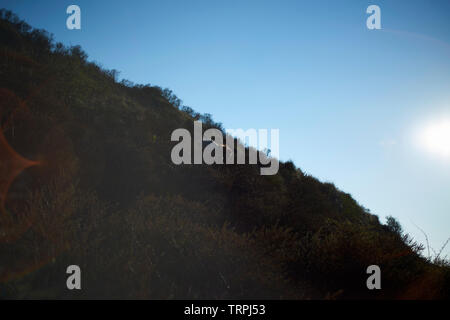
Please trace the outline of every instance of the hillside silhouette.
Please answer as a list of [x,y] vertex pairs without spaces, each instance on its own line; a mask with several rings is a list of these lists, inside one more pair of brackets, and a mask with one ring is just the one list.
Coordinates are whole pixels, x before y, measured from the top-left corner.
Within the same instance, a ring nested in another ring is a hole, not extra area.
[[[22,164],[10,154],[14,149],[29,166],[15,175],[11,170],[0,168],[0,184],[8,192],[1,195],[0,220],[0,298],[62,298],[227,299],[259,298],[268,299],[440,299],[450,297],[450,269],[447,262],[433,263],[421,256],[422,246],[412,240],[393,217],[384,224],[348,194],[305,173],[291,162],[280,162],[278,175],[261,176],[258,165],[176,165],[172,163],[170,134],[179,127],[192,131],[194,120],[202,120],[204,128],[223,128],[208,114],[199,114],[183,104],[170,90],[151,85],[137,85],[125,80],[119,82],[117,70],[107,70],[88,60],[87,54],[78,46],[68,47],[54,41],[46,31],[33,28],[9,11],[0,10],[0,121],[5,144],[0,144],[0,161],[8,168],[15,168]],[[66,290],[66,267],[73,264],[79,265],[82,271],[82,291]],[[382,290],[367,290],[367,266],[379,265],[382,272]]]

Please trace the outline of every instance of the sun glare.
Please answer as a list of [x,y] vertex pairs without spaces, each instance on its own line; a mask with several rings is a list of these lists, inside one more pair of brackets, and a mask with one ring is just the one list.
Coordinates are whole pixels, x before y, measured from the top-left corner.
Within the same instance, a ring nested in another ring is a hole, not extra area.
[[431,122],[424,126],[420,131],[419,136],[419,140],[421,147],[430,153],[446,158],[450,158],[450,118],[446,118]]

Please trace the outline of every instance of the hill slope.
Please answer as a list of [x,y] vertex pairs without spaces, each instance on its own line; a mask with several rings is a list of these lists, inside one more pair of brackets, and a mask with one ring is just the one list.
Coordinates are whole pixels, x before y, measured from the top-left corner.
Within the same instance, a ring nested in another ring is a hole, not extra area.
[[[349,195],[304,173],[290,162],[280,163],[279,174],[272,176],[261,176],[256,165],[206,166],[173,165],[170,158],[171,147],[170,135],[174,129],[185,128],[192,131],[194,120],[202,120],[206,127],[221,127],[208,116],[197,114],[191,108],[181,106],[178,98],[169,90],[149,85],[135,85],[126,81],[117,82],[115,71],[104,70],[96,64],[87,61],[87,55],[78,46],[69,48],[54,43],[45,31],[34,29],[4,9],[0,14],[0,118],[3,134],[12,148],[25,158],[39,162],[19,174],[2,197],[6,200],[0,211],[0,296],[6,298],[211,298],[437,298],[448,297],[450,278],[449,268],[434,266],[419,256],[420,247],[404,235],[394,219],[383,225]],[[81,266],[83,291],[66,290],[66,267],[72,264]],[[374,264],[381,266],[383,290],[368,291],[366,287],[366,267]],[[3,144],[0,162],[19,166]],[[12,171],[1,171],[0,186],[8,184]]]

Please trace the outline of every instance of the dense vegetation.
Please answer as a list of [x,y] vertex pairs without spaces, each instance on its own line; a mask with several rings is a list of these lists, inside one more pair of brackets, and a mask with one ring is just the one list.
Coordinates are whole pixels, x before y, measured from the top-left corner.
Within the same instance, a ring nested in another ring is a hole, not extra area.
[[[87,60],[87,55],[79,46],[67,47],[55,42],[45,31],[33,29],[10,12],[2,10],[0,14],[0,108],[1,133],[20,155],[40,163],[23,171],[10,186],[4,207],[0,208],[0,298],[148,298],[152,299],[205,298],[219,299],[224,298],[448,298],[450,290],[450,270],[445,261],[434,265],[419,254],[423,248],[412,241],[393,218],[383,224],[347,194],[304,173],[291,162],[280,163],[279,174],[272,176],[261,176],[257,165],[187,165],[175,166],[170,159],[170,134],[174,129],[183,127],[192,131],[194,119],[201,119],[207,127],[221,127],[208,115],[199,115],[183,104],[170,90],[148,85],[135,85],[127,81],[118,82],[116,71],[106,70]],[[82,272],[82,291],[66,290],[66,267],[72,264],[80,265]],[[382,290],[369,291],[366,287],[366,267],[378,264],[382,271]],[[8,161],[3,149],[2,161]]]

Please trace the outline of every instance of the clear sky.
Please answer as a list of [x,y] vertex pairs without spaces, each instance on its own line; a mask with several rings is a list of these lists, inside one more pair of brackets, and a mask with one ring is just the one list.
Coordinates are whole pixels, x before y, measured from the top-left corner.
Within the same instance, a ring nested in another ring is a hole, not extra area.
[[[47,29],[63,44],[80,44],[92,60],[100,62],[104,67],[121,71],[121,76],[137,83],[149,83],[172,89],[184,103],[203,113],[210,113],[227,128],[280,128],[280,159],[291,160],[304,171],[322,180],[335,183],[338,188],[353,195],[356,200],[382,218],[388,215],[396,216],[408,232],[423,243],[424,237],[414,224],[426,231],[434,248],[439,249],[450,233],[450,1],[416,0],[269,1],[259,0],[152,1],[16,0],[0,0],[0,6],[12,10],[33,26]],[[72,3],[81,7],[82,30],[66,29],[66,9]],[[371,3],[381,7],[381,30],[367,30],[366,25],[366,9]]]

